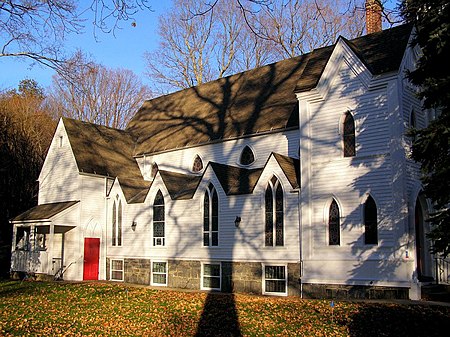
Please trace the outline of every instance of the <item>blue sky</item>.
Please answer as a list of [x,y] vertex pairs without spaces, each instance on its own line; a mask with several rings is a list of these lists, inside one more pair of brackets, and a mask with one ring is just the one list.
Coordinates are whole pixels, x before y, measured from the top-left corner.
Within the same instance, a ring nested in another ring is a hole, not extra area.
[[[69,54],[79,48],[93,57],[96,62],[111,68],[125,68],[133,70],[141,78],[143,82],[148,84],[149,80],[145,76],[145,67],[144,52],[156,49],[158,45],[158,36],[157,32],[159,15],[170,8],[171,4],[170,0],[150,1],[153,11],[141,11],[135,16],[136,22],[136,27],[131,26],[131,21],[123,22],[119,24],[121,28],[115,31],[115,35],[98,32],[97,37],[97,42],[94,36],[93,29],[89,22],[85,22],[85,32],[82,34],[73,34],[68,37],[65,44],[67,53]],[[41,86],[46,87],[51,84],[51,78],[54,73],[52,70],[38,65],[31,66],[30,60],[6,57],[0,59],[0,90],[16,88],[21,80],[27,78],[35,79]]]

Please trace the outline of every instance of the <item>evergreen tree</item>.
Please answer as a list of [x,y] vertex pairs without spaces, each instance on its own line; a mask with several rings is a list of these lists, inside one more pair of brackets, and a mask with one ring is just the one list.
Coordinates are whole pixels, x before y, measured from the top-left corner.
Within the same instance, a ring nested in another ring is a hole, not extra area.
[[450,5],[448,0],[402,0],[401,10],[407,21],[415,23],[416,31],[413,42],[419,45],[423,53],[419,59],[416,70],[409,72],[408,77],[412,83],[420,88],[419,96],[423,101],[423,109],[432,109],[436,111],[437,118],[429,124],[427,128],[411,131],[411,135],[415,137],[412,150],[412,158],[422,164],[424,190],[426,195],[433,203],[435,210],[430,216],[432,227],[429,237],[432,241],[432,251],[447,257],[450,252],[450,69],[448,65],[450,58]]

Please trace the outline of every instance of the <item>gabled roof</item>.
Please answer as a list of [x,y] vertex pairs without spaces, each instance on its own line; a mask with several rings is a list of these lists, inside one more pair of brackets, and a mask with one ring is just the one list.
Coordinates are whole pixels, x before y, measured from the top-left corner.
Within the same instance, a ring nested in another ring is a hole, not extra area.
[[184,200],[192,198],[203,176],[194,175],[190,175],[167,171],[159,170],[159,172],[172,200]]
[[124,131],[86,122],[63,117],[63,121],[79,171],[80,172],[89,173],[113,177],[126,177],[130,179],[137,179],[142,178],[138,165],[133,157],[134,141],[130,134]]
[[37,220],[35,221],[43,220],[47,220],[51,218],[61,212],[65,210],[78,203],[80,201],[68,201],[66,202],[60,202],[44,204],[38,205],[30,209],[11,219],[11,222],[30,221]]
[[211,161],[209,164],[212,168],[222,187],[226,194],[227,195],[233,195],[248,194],[252,193],[257,182],[260,176],[263,171],[263,168],[253,169],[248,169],[216,163]]
[[276,159],[282,170],[291,184],[292,188],[296,189],[300,188],[300,163],[299,159],[297,159],[282,155],[277,153],[273,153],[274,158]]
[[[409,40],[412,29],[412,25],[406,24],[350,40],[341,37],[358,57],[366,66],[373,75],[378,75],[398,70]],[[335,45],[316,49],[308,55],[304,71],[295,88],[296,93],[310,90],[316,87],[324,69],[334,49]]]
[[294,93],[295,86],[302,73],[304,65],[304,56],[299,56],[262,67],[193,87],[147,101],[144,104],[127,126],[127,130],[137,138],[137,143],[135,155],[158,152],[183,147],[275,130],[281,130],[298,127],[297,100]]
[[149,182],[144,180],[137,163],[133,156],[133,151],[135,142],[133,138],[125,131],[63,117],[63,121],[78,168],[79,172],[95,174],[112,177],[118,177],[127,202],[142,202],[150,186]]
[[[310,53],[237,74],[146,101],[125,129],[135,136],[137,142],[134,154],[136,156],[221,140],[264,132],[277,131],[298,127],[298,112],[295,92],[308,91],[316,86],[334,49],[334,45],[317,49]],[[344,39],[374,75],[398,70],[408,42],[412,28],[412,25],[403,25],[348,41]]]
[[147,194],[150,188],[152,183],[151,181],[147,181],[142,178],[133,179],[125,177],[120,177],[118,178],[121,188],[126,199],[128,204],[135,203],[140,203],[144,202]]

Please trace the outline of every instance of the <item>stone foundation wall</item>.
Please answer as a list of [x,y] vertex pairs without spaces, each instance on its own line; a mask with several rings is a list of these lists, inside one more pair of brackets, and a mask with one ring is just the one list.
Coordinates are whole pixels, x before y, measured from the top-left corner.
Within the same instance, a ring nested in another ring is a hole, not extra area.
[[289,263],[287,267],[288,277],[287,281],[288,291],[288,295],[291,296],[300,296],[301,290],[300,269],[300,263]]
[[222,292],[236,292],[260,294],[262,293],[262,268],[261,263],[239,262],[222,262]]
[[140,284],[149,285],[150,283],[151,264],[149,259],[124,259],[124,281],[128,283]]
[[409,299],[409,289],[407,288],[388,287],[376,286],[359,286],[337,285],[311,284],[303,284],[303,297],[313,299],[367,299]]
[[168,286],[173,288],[188,289],[200,289],[201,265],[202,264],[198,261],[168,260]]

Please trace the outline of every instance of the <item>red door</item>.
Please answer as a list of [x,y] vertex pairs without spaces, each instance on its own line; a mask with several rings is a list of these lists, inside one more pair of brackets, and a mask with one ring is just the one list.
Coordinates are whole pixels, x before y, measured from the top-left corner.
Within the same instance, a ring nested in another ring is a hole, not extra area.
[[85,238],[84,245],[84,267],[83,280],[98,280],[99,264],[100,238]]

